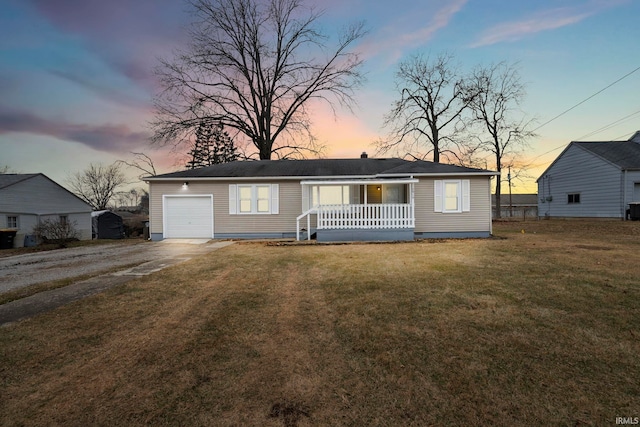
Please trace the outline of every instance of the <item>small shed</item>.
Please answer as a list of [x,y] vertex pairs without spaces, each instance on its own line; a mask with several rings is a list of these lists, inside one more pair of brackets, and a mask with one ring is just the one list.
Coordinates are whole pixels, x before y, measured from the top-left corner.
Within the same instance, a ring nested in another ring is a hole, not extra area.
[[107,210],[102,211],[96,211],[92,212],[92,234],[94,239],[121,239],[125,237],[123,221],[121,216]]

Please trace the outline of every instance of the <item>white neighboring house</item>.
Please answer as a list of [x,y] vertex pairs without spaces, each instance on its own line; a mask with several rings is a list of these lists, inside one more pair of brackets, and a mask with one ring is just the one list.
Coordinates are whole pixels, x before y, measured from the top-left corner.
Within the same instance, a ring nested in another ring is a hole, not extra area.
[[0,174],[0,229],[16,229],[17,234],[14,240],[14,247],[23,247],[25,235],[31,235],[33,228],[42,220],[64,220],[73,223],[80,234],[80,240],[90,240],[92,236],[91,206],[43,174]]
[[640,203],[640,130],[627,141],[571,142],[538,179],[538,213],[539,217],[556,218],[609,218],[626,219],[631,204]]
[[171,238],[309,238],[315,235],[318,241],[391,240],[413,240],[417,238],[458,237],[489,237],[492,231],[491,212],[491,180],[497,173],[490,171],[422,161],[368,158],[364,152],[361,159],[279,160],[239,161],[145,178],[150,184],[150,230],[153,241]]

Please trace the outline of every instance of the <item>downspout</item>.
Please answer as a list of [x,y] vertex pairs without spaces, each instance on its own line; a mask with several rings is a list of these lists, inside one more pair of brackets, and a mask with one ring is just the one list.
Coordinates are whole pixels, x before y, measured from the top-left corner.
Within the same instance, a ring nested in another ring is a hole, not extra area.
[[[41,214],[36,214],[37,220],[37,229],[40,230],[41,222]],[[38,234],[36,237],[37,244],[40,244],[40,237]]]
[[550,175],[546,175],[547,183],[548,195],[546,199],[548,203],[547,207],[547,211],[545,215],[545,217],[550,217],[551,204],[552,200],[551,185],[551,177]]
[[622,211],[622,218],[623,222],[627,218],[626,214],[627,198],[627,169],[624,169],[624,173],[622,176],[622,207],[621,205]]
[[491,179],[493,179],[493,177],[492,176],[489,180],[488,193],[488,203],[490,207],[489,212],[490,233],[490,235],[493,235],[493,211],[491,194],[491,190],[492,186]]

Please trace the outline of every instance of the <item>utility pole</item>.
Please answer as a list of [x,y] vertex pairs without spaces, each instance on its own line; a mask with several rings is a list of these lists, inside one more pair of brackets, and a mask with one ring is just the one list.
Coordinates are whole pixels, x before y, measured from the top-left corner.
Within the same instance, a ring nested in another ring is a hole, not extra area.
[[509,190],[510,210],[510,217],[513,217],[513,213],[512,196],[511,174],[511,170],[510,172],[511,167],[509,165],[508,170],[508,180]]

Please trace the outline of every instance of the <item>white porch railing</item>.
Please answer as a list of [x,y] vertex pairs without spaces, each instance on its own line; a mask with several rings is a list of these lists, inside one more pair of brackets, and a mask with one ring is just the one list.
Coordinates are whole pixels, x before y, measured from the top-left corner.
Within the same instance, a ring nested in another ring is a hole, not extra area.
[[311,214],[315,214],[317,213],[316,209],[312,208],[303,213],[297,217],[296,222],[296,240],[299,241],[300,239],[300,230],[301,232],[300,221],[306,217],[307,223],[306,231],[307,235],[307,240],[311,240]]
[[380,229],[415,228],[414,210],[412,204],[349,204],[347,205],[323,205],[317,206],[317,229]]

